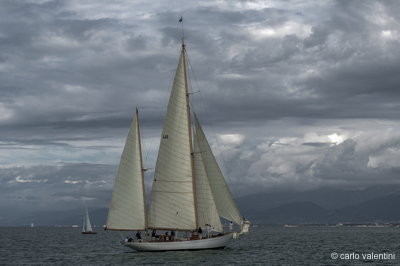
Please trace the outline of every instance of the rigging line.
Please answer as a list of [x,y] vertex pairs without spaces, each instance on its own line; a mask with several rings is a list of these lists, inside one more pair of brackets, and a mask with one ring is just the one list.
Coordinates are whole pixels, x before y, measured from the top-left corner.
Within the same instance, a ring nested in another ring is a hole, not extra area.
[[[189,89],[192,93],[193,94],[192,86],[189,85],[194,85],[195,85],[197,90],[201,96],[200,105],[202,105],[202,109],[204,110],[206,109],[204,97],[201,90],[199,89],[198,82],[194,69],[191,64],[190,59],[188,55],[187,49],[184,49],[186,56],[187,61],[190,71],[193,75],[194,80],[194,84],[191,83],[190,76],[188,80],[188,85]],[[218,164],[221,169],[222,173],[227,173],[227,170],[225,166],[226,162],[225,163],[226,158],[225,158],[222,153],[220,157],[220,161]],[[214,139],[217,146],[221,146],[226,147],[226,145],[221,145],[220,141],[219,141],[215,130],[213,129],[211,130],[215,133],[212,134]],[[183,24],[183,20],[182,15],[179,21],[182,23],[182,45],[184,40]],[[194,112],[196,108],[194,108],[193,101],[189,101],[189,104],[193,113]],[[224,177],[229,180],[230,178],[226,176],[223,174]],[[192,126],[193,126],[194,129],[194,123]],[[210,127],[212,128],[211,124]]]
[[[151,149],[153,145],[154,138],[150,138],[150,141],[148,141],[141,137],[142,154],[141,154],[143,162],[143,169],[153,169],[149,167],[145,167],[150,165],[150,161],[149,157]],[[142,127],[140,127],[140,134],[142,137]],[[138,116],[138,118],[140,124],[142,120],[141,116],[140,119]],[[143,134],[144,136],[149,135],[147,134]],[[146,179],[146,176],[143,177]],[[138,108],[137,106],[136,108]]]
[[[224,177],[226,182],[231,180],[227,174],[228,172],[226,167],[227,163],[225,156],[223,156],[223,152],[221,152],[219,157],[214,155],[216,158],[218,165]],[[226,148],[226,144],[221,143],[221,142],[217,136],[218,136],[217,131],[213,123],[209,123],[208,126],[210,134],[208,135],[214,140],[214,144],[219,148],[220,147],[224,149]],[[205,103],[206,102],[204,94],[207,90],[208,89],[203,89],[205,90],[199,90],[200,99],[198,104],[199,104],[201,109],[203,110],[207,110],[207,107]],[[208,138],[207,141],[208,142],[210,146],[212,146],[212,142],[211,144]],[[205,133],[203,128],[203,133],[207,136],[206,131]]]
[[[191,92],[191,94],[194,94],[201,91],[199,88],[199,86],[197,78],[195,74],[194,69],[190,62],[190,59],[186,50],[185,48],[186,56],[187,60],[190,71],[192,73],[194,80],[195,81],[193,85],[194,85],[193,87],[196,87],[197,90],[196,91],[191,88],[192,86],[190,86]],[[190,79],[189,78],[190,82],[190,85],[192,85],[192,83]],[[194,91],[196,92],[193,92]]]
[[[224,172],[227,173],[225,158],[221,153],[220,159],[218,164],[225,178],[230,179],[230,178],[225,176]],[[217,146],[220,147],[226,148],[226,145],[224,144],[221,145],[220,141],[219,141],[217,136],[216,131],[212,125],[210,124],[209,126],[211,129],[213,137]],[[202,106],[199,108],[205,110],[206,108],[203,92],[202,90],[198,89],[197,89],[196,93],[199,92],[200,98],[200,105]],[[190,62],[189,56],[187,55],[187,61],[191,72],[192,72],[195,83],[196,87],[200,87],[198,85],[198,81],[193,68]],[[194,101],[191,101],[191,107],[194,112],[195,108],[197,110],[192,103]],[[187,53],[186,49],[185,48],[186,55]]]
[[[185,49],[186,54],[187,56],[187,60],[189,68],[194,80],[193,84],[192,81],[189,75],[189,85],[192,85],[188,88],[191,90],[190,95],[199,93],[201,100],[200,98],[200,102],[190,101],[190,105],[193,113],[199,110],[206,110],[205,100],[204,99],[204,94],[203,96],[202,91],[200,88],[199,82],[195,73],[194,68],[191,63],[190,60],[187,50]],[[198,108],[196,108],[196,104]],[[200,107],[198,106],[199,104],[200,106]],[[194,129],[194,124],[193,127]]]
[[[142,167],[145,168],[145,164],[146,166],[148,162],[147,160],[149,152],[149,147],[147,147],[148,145],[147,141],[142,141],[144,140],[141,136],[140,140],[142,148],[141,154],[143,162],[143,163]],[[139,124],[141,123],[141,119],[138,115],[137,119]],[[139,131],[143,131],[142,130],[142,129],[140,126]],[[138,110],[138,107],[136,107],[136,110]],[[142,135],[141,132],[138,133],[141,135]],[[144,155],[144,159],[143,157],[143,153],[145,153]]]
[[[191,72],[192,75],[189,75],[188,76],[188,86],[190,91],[189,94],[191,95],[199,93],[201,96],[201,92],[198,80],[194,71],[194,69],[190,61],[190,59],[187,51],[185,48],[186,57],[189,70],[189,72],[188,74]],[[189,101],[189,104],[192,111],[191,113],[194,114],[196,109],[195,106],[197,104],[193,104],[194,101]],[[193,120],[192,118],[192,129],[194,133],[195,131],[194,118]],[[192,81],[189,76],[193,76],[194,82],[193,84]],[[204,106],[203,109],[205,109]]]
[[144,165],[143,167],[146,169],[153,169],[146,166],[150,166],[150,159],[149,159],[151,148],[152,150],[154,138],[150,138],[150,140],[144,141],[144,144],[142,141],[144,148],[145,152]]

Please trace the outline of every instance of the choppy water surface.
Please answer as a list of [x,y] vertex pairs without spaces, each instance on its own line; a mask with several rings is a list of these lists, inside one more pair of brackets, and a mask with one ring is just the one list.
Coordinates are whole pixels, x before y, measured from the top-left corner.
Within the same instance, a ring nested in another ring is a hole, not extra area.
[[[149,253],[140,253],[119,245],[119,241],[127,233],[112,232],[99,230],[97,235],[82,235],[79,228],[0,228],[0,265],[42,264],[49,265],[119,265],[123,264],[140,265],[168,264],[173,265],[179,264],[188,265],[227,265],[231,264],[246,265],[363,265],[400,265],[400,228],[366,228],[332,227],[301,227],[289,228],[268,226],[264,227],[260,226],[252,229],[250,234],[232,242],[226,249],[220,250],[188,251]],[[362,255],[373,253],[377,254],[388,253],[398,255],[398,258],[381,260],[377,259],[363,259]],[[337,253],[338,259],[332,259],[331,256],[335,257],[334,252]]]

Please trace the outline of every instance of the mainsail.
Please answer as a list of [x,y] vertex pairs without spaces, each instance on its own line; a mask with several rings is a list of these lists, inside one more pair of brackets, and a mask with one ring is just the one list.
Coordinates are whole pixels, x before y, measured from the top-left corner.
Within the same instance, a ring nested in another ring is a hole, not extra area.
[[214,199],[219,215],[224,218],[234,222],[239,225],[243,220],[226,183],[222,173],[214,156],[196,115],[195,116],[195,124],[196,132],[195,137],[197,142],[199,146],[200,152]]
[[146,214],[145,203],[144,184],[142,160],[141,152],[140,135],[138,116],[138,112],[137,110],[130,128],[121,159],[115,183],[107,220],[107,229],[116,230],[146,230]]
[[165,118],[155,172],[151,195],[150,209],[148,223],[149,228],[184,230],[193,230],[197,228],[193,176],[192,145],[187,85],[186,74],[185,49],[183,44],[177,70],[175,76]]

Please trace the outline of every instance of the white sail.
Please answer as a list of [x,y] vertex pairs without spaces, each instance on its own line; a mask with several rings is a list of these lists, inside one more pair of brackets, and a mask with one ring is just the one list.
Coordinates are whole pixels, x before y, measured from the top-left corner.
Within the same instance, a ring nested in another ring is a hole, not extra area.
[[198,225],[204,229],[206,228],[206,224],[211,225],[214,229],[214,231],[223,232],[223,228],[221,224],[220,218],[216,207],[214,199],[208,179],[204,166],[200,150],[196,138],[194,138],[194,159],[195,179],[196,199],[197,209]]
[[86,215],[85,213],[83,221],[82,232],[86,232]]
[[218,212],[220,216],[231,221],[235,222],[236,224],[240,224],[242,220],[240,213],[233,199],[222,173],[214,156],[207,140],[198,120],[195,115],[196,140],[198,143],[200,149],[200,153],[202,157],[209,182]]
[[192,230],[196,228],[195,202],[193,190],[193,172],[192,168],[191,147],[188,98],[186,78],[185,51],[183,45],[177,70],[175,76],[166,114],[155,171],[154,179],[152,187],[150,208],[148,222],[149,228],[185,230]]
[[145,200],[144,195],[144,189],[143,172],[140,142],[140,134],[138,116],[137,110],[130,128],[121,159],[116,178],[107,220],[107,229],[116,230],[144,230],[146,227]]
[[92,232],[92,227],[90,221],[89,215],[87,207],[85,209],[85,213],[84,218],[83,227],[82,231],[85,232]]

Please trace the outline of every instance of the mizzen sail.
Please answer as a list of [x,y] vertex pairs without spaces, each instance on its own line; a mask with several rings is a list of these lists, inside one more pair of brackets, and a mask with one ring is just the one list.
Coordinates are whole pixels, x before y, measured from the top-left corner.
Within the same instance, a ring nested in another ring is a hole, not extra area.
[[107,220],[107,229],[116,230],[144,230],[146,227],[146,217],[145,204],[144,189],[143,170],[141,154],[140,134],[138,116],[138,112],[137,110],[130,128],[121,159],[116,178]]

